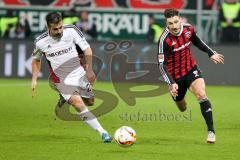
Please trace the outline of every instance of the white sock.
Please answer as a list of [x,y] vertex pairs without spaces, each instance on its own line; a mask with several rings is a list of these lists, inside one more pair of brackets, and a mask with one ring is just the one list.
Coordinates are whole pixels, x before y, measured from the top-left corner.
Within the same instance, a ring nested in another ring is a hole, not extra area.
[[91,128],[95,130],[101,135],[106,132],[98,121],[96,117],[90,112],[89,112],[87,108],[81,112],[80,111],[80,115],[79,113],[81,119],[85,121],[85,123],[87,123]]

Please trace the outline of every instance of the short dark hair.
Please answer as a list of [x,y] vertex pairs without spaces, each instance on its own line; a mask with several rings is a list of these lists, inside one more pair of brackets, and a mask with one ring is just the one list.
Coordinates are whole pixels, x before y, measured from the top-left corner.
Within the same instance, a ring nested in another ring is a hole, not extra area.
[[51,24],[58,24],[61,20],[62,22],[62,17],[60,13],[56,12],[51,12],[47,14],[45,20],[46,18],[46,21],[48,26]]
[[180,16],[179,11],[173,8],[169,8],[168,10],[167,8],[164,12],[165,19],[166,18],[170,18],[176,16]]

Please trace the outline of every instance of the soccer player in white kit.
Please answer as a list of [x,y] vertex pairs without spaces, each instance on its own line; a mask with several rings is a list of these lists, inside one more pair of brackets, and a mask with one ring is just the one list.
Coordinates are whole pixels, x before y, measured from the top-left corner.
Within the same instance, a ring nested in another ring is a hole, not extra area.
[[[41,63],[41,57],[44,55],[49,65],[52,80],[61,96],[71,105],[76,109],[79,114],[80,118],[86,122],[89,126],[98,132],[101,136],[104,143],[109,143],[112,139],[107,132],[101,125],[98,121],[96,117],[90,112],[83,101],[82,97],[88,98],[92,98],[93,95],[91,87],[94,82],[96,77],[93,71],[92,66],[92,51],[88,43],[85,39],[82,33],[76,26],[72,25],[63,25],[63,21],[61,15],[56,12],[50,12],[46,17],[48,31],[36,38],[35,43],[35,48],[33,52],[32,69],[32,96],[34,96],[34,92],[36,87],[38,74],[39,74]],[[80,64],[78,53],[76,49],[76,45],[78,45],[84,53],[86,61],[86,66],[85,70]]]

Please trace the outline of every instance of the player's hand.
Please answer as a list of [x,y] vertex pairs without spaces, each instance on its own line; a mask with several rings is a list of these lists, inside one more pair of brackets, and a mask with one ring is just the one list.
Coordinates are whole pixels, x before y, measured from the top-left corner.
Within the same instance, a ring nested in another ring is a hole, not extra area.
[[96,79],[95,72],[94,74],[93,70],[88,70],[90,69],[86,70],[86,76],[88,80],[91,84],[95,84],[94,83]]
[[37,83],[38,82],[33,80],[31,85],[32,93],[32,99],[35,95],[35,91]]
[[174,83],[175,84],[172,84],[169,88],[171,95],[174,97],[178,96],[178,84]]
[[212,61],[216,64],[224,64],[224,56],[220,54],[217,53],[215,54],[210,57],[211,61]]

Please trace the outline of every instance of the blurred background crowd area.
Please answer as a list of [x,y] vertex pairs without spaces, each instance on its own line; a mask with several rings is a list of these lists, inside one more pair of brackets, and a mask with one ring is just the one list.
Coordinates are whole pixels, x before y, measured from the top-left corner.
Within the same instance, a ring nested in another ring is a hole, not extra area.
[[[216,66],[206,59],[206,55],[194,47],[192,47],[194,55],[198,61],[199,66],[203,69],[208,84],[220,85],[224,84],[231,85],[240,85],[240,72],[233,73],[228,71],[234,68],[239,68],[240,49],[239,40],[240,16],[240,5],[238,0],[1,0],[0,6],[0,78],[31,78],[31,55],[34,48],[34,39],[42,33],[46,31],[45,17],[49,12],[54,11],[61,13],[65,24],[74,24],[79,27],[89,42],[95,56],[93,66],[95,73],[98,73],[98,80],[109,81],[114,77],[119,80],[125,80],[125,75],[127,71],[134,71],[151,70],[151,74],[139,79],[144,81],[157,79],[155,75],[160,72],[156,66],[158,47],[157,43],[161,34],[165,27],[165,22],[163,13],[166,8],[175,8],[181,11],[182,22],[188,23],[192,24],[200,37],[215,50],[224,55],[226,60],[225,65]],[[39,78],[46,79],[49,77],[48,64],[44,60]]]
[[201,38],[208,43],[214,44],[221,43],[239,43],[240,17],[240,5],[238,0],[153,0],[71,0],[2,0],[0,3],[0,37],[4,39],[8,38],[15,39],[32,39],[36,37],[46,30],[45,17],[48,12],[53,11],[57,11],[63,14],[65,24],[74,24],[81,29],[87,39],[96,41],[109,40],[120,40],[124,39],[131,40],[147,41],[153,43],[157,43],[158,39],[165,27],[165,23],[163,13],[164,9],[173,7],[181,10],[182,21],[194,25]]

